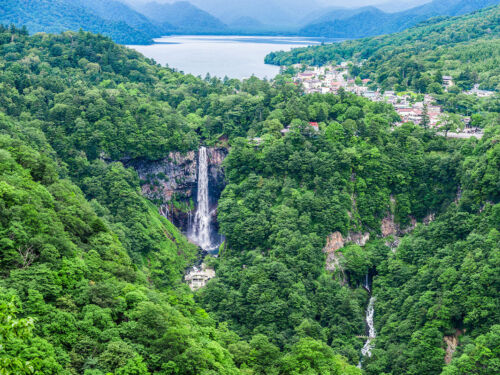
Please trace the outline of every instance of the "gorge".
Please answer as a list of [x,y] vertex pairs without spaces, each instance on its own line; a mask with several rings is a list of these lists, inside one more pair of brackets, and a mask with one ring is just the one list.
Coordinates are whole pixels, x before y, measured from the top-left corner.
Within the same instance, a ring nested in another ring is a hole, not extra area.
[[[500,343],[500,256],[500,130],[496,97],[469,102],[454,92],[441,93],[443,100],[468,112],[485,129],[482,139],[449,139],[416,124],[393,125],[398,119],[392,106],[349,93],[305,95],[285,74],[274,81],[201,79],[162,66],[101,36],[84,32],[29,36],[26,30],[0,26],[0,328],[0,369],[8,362],[7,374],[106,375],[183,375],[206,374],[239,375],[377,375],[384,374],[441,375],[497,373]],[[442,56],[457,66],[456,72],[442,71],[458,78],[479,66],[479,78],[492,71],[488,51],[498,58],[499,7],[488,11],[419,27],[408,40],[405,34],[377,49],[382,57],[398,50],[416,52],[415,40],[423,40],[435,54],[442,55],[441,47],[465,36],[467,47]],[[436,78],[426,62],[416,68],[407,54],[390,67],[418,69],[411,74],[419,84]],[[225,237],[219,256],[211,257],[193,241],[215,248],[220,231]],[[480,45],[473,38],[482,33],[485,37]],[[481,64],[468,62],[473,55]]]

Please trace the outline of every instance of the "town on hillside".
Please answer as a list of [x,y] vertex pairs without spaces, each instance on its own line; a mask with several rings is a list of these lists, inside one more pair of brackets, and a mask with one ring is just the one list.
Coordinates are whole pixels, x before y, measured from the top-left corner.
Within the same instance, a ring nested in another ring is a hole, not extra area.
[[[399,93],[391,91],[370,90],[370,79],[351,78],[348,70],[350,62],[343,62],[339,65],[329,65],[321,67],[304,67],[299,63],[292,67],[299,72],[292,78],[296,85],[301,84],[306,94],[319,93],[323,94],[330,93],[337,94],[341,89],[377,102],[386,102],[392,104],[402,120],[394,125],[398,126],[410,122],[419,125],[423,124],[432,127],[438,128],[447,121],[448,115],[442,111],[442,107],[436,104],[432,95],[426,94],[422,96],[411,92]],[[481,129],[470,127],[471,117],[461,116],[461,135],[468,134],[476,136],[481,134]],[[464,94],[477,96],[479,98],[494,96],[495,91],[480,90],[477,84],[472,90],[464,92]],[[453,86],[453,78],[449,76],[443,76],[443,85],[445,89]]]

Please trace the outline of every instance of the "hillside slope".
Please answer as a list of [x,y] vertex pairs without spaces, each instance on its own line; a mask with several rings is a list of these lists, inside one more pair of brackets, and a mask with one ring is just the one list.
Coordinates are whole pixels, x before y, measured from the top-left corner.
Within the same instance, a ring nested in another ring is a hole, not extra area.
[[75,4],[79,5],[87,9],[97,16],[113,22],[124,22],[138,32],[143,33],[152,37],[158,37],[164,35],[167,26],[171,29],[175,28],[170,25],[164,25],[161,27],[150,20],[147,17],[121,2],[117,0],[108,0],[104,1],[96,0],[73,0]]

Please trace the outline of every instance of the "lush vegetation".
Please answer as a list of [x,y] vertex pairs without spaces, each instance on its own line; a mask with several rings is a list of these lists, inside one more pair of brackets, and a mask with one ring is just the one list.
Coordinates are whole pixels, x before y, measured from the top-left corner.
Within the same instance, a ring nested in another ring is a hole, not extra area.
[[215,17],[187,2],[180,1],[172,4],[159,4],[153,1],[140,7],[136,10],[117,0],[0,0],[0,24],[13,24],[20,27],[26,26],[30,33],[43,32],[53,33],[70,30],[77,31],[81,29],[111,37],[115,42],[123,44],[148,44],[153,43],[153,39],[173,33],[227,33],[227,26]]
[[224,32],[228,27],[218,19],[210,14],[185,1],[180,1],[169,4],[160,4],[156,2],[149,3],[141,7],[140,11],[146,15],[147,17],[161,25],[164,30],[177,33],[217,33]]
[[[449,140],[410,124],[391,130],[397,116],[391,106],[347,94],[306,96],[283,75],[274,81],[201,79],[163,68],[104,37],[83,32],[28,36],[27,31],[0,27],[0,363],[5,374],[145,375],[150,374],[362,374],[358,367],[368,293],[359,286],[367,273],[374,276],[373,292],[376,297],[377,346],[373,356],[363,362],[369,374],[437,374],[494,373],[498,368],[498,250],[500,155],[498,123],[487,122],[484,140]],[[194,296],[182,282],[183,271],[194,261],[197,249],[140,194],[140,182],[135,170],[123,166],[133,159],[156,160],[173,151],[196,150],[200,144],[231,146],[225,165],[228,184],[219,205],[219,224],[227,239],[219,258],[210,260],[218,276]],[[371,240],[363,247],[350,243],[338,253],[340,274],[326,272],[323,249],[328,235],[336,231],[344,234],[370,232]],[[428,226],[420,225],[395,248],[390,248],[395,240],[381,238],[381,220],[393,216],[395,223],[404,229],[432,214],[437,218]],[[450,364],[444,366],[444,336],[456,335],[461,342]]]
[[[154,373],[175,374],[252,372],[265,368],[269,360],[284,373],[293,373],[298,366],[318,372],[357,373],[356,369],[322,342],[308,338],[296,343],[292,351],[282,352],[264,336],[256,335],[245,341],[207,315],[192,299],[191,294],[181,280],[184,270],[195,257],[196,249],[141,196],[137,174],[118,161],[134,158],[155,159],[171,150],[189,150],[197,147],[201,137],[210,144],[224,134],[231,140],[252,131],[256,119],[267,118],[270,112],[269,98],[282,94],[298,97],[300,92],[289,84],[277,89],[255,79],[242,84],[237,81],[202,80],[158,67],[134,52],[114,44],[108,39],[82,32],[28,37],[26,31],[2,28],[0,35],[1,92],[0,156],[1,310],[1,344],[5,351],[0,358],[10,373],[32,373],[141,374]],[[13,333],[8,322],[15,322]]]
[[[406,327],[406,320],[396,325],[394,316],[401,318],[401,307],[407,295],[400,292],[405,287],[412,299],[405,302],[405,311],[413,312],[411,303],[418,303],[413,283],[404,276],[417,278],[417,269],[427,270],[427,262],[447,261],[455,258],[458,274],[462,257],[453,258],[450,251],[441,251],[433,258],[434,253],[449,243],[457,246],[456,253],[465,251],[455,242],[466,237],[475,227],[475,221],[485,217],[483,236],[494,235],[497,222],[483,214],[476,217],[477,202],[499,201],[495,188],[498,184],[498,148],[491,139],[492,154],[483,173],[476,170],[481,162],[464,159],[461,145],[434,138],[421,129],[408,125],[389,134],[380,116],[377,122],[364,106],[365,115],[355,120],[333,115],[337,120],[344,118],[341,124],[333,119],[320,135],[297,122],[286,137],[269,138],[257,149],[243,140],[235,142],[226,164],[229,181],[219,205],[219,219],[228,246],[216,264],[218,277],[203,290],[199,298],[219,320],[230,321],[230,326],[244,338],[263,332],[279,347],[288,348],[304,335],[323,340],[353,362],[358,360],[362,341],[355,336],[360,335],[367,294],[358,287],[368,274],[379,273],[373,291],[381,301],[376,304],[390,310],[379,312],[380,340],[398,340],[401,330],[409,333],[395,346],[381,344],[377,356],[385,367],[372,367],[374,373],[402,373],[395,363],[410,363],[407,352],[403,358],[393,359],[392,350],[399,352],[409,343],[409,336],[424,324],[418,320],[413,330]],[[391,197],[396,201],[391,211],[402,228],[413,218],[420,220],[429,213],[443,213],[443,218],[423,231],[436,230],[427,236],[433,247],[420,240],[404,239],[394,259],[386,241],[376,239],[381,230],[381,220],[391,209]],[[351,288],[340,287],[339,282],[324,272],[324,257],[322,251],[327,235],[340,230],[346,237],[349,232],[370,232],[373,239],[363,249],[355,244],[343,249],[343,268]],[[450,297],[450,304],[460,304],[463,314],[467,310],[471,295],[488,300],[492,309],[481,325],[476,321],[469,323],[466,330],[472,337],[487,330],[497,319],[498,301],[493,297],[497,287],[493,274],[484,277],[492,288],[487,291],[475,286],[475,293],[461,292],[464,300],[460,302]],[[477,182],[489,192],[488,198],[475,196],[477,186],[463,193],[462,201],[469,211],[452,214],[458,185],[466,164],[472,174],[485,173],[483,182]],[[439,373],[445,355],[440,356],[443,338],[458,317],[449,317],[446,325],[436,327],[434,341],[412,340],[412,348],[430,345],[436,347],[436,364],[432,372],[416,371],[411,373]],[[490,247],[495,241],[494,237],[490,242],[485,240],[482,266],[469,271],[469,278],[484,274],[483,266],[498,271],[499,263],[490,264],[489,254],[498,253],[498,248]],[[439,304],[441,293],[448,293],[445,284],[425,308],[432,309]],[[435,280],[429,275],[421,287],[424,294],[433,290]],[[417,265],[408,264],[401,270],[400,257],[419,261]],[[462,216],[470,220],[466,228],[454,228]],[[483,145],[473,152],[474,141],[465,146],[471,154],[480,153]],[[435,278],[443,272],[442,265],[433,263]],[[355,111],[357,102],[349,98],[347,112]],[[327,97],[320,95],[308,97],[312,101]],[[456,328],[463,329],[463,320]],[[340,99],[331,96],[332,103]],[[437,241],[442,235],[444,243]],[[423,361],[415,358],[415,364]],[[452,235],[456,229],[460,234]]]
[[[377,268],[378,275],[375,279],[374,290],[377,290],[377,327],[380,334],[374,354],[365,368],[368,374],[392,373],[423,374],[439,374],[443,369],[443,374],[486,374],[498,372],[498,324],[499,319],[498,300],[500,258],[499,237],[500,219],[499,190],[500,150],[498,146],[499,125],[474,147],[470,144],[461,145],[460,152],[465,158],[459,170],[460,184],[463,190],[456,204],[450,205],[444,214],[427,226],[419,225],[411,235],[403,239],[395,254],[391,253]],[[461,343],[450,365],[442,369],[445,345],[442,345],[444,336],[459,338]]]

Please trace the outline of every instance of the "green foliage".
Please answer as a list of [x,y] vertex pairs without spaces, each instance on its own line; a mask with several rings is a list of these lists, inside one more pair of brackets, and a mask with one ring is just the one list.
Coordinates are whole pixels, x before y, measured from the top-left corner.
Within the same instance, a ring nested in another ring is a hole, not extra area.
[[283,358],[283,363],[281,373],[293,375],[304,374],[309,374],[313,375],[317,374],[342,375],[356,375],[363,372],[354,366],[348,365],[342,357],[336,356],[331,348],[322,342],[309,338],[305,338],[296,343],[292,348],[290,353]]
[[[101,174],[107,196],[94,196],[92,202],[88,202],[78,187],[50,172],[59,168],[49,156],[55,154],[36,129],[20,126],[3,117],[0,147],[0,209],[1,257],[3,276],[0,282],[2,295],[17,295],[24,303],[24,315],[31,318],[16,320],[12,303],[0,303],[1,344],[7,354],[1,357],[7,374],[30,373],[52,374],[94,371],[144,375],[168,365],[174,373],[187,373],[194,362],[198,368],[236,370],[226,349],[213,338],[219,335],[214,323],[202,310],[195,306],[186,288],[179,285],[181,276],[194,250],[174,227],[137,193],[137,184],[130,186],[130,172],[116,165],[100,166],[113,176]],[[34,337],[31,333],[33,318],[37,320]],[[95,209],[105,214],[99,218]],[[30,144],[41,149],[37,152]]]
[[32,318],[22,319],[17,318],[18,308],[13,297],[5,294],[3,289],[0,289],[0,372],[2,375],[45,374],[60,374],[63,370],[60,364],[56,363],[54,348],[45,340],[33,335],[33,330],[34,322]]
[[[380,234],[381,220],[392,212],[402,229],[414,218],[422,219],[430,212],[441,212],[454,200],[459,179],[458,170],[463,158],[456,149],[459,145],[434,136],[423,129],[408,124],[393,131],[388,130],[391,113],[388,107],[345,94],[341,96],[311,95],[303,98],[304,107],[319,107],[328,103],[327,130],[314,131],[307,122],[294,120],[286,136],[277,136],[270,131],[259,146],[243,139],[236,139],[225,162],[228,183],[219,202],[218,217],[221,230],[226,237],[226,249],[216,264],[217,277],[198,293],[201,303],[220,320],[229,322],[231,328],[248,341],[255,335],[265,334],[273,344],[288,352],[299,340],[308,337],[328,345],[352,363],[358,363],[361,340],[354,338],[363,332],[363,318],[366,295],[362,290],[342,287],[324,271],[325,257],[322,251],[328,234],[338,231],[345,234],[368,231],[374,237]],[[342,250],[341,263],[352,287],[356,287],[387,258],[390,252],[382,241],[373,241],[364,248],[350,244]]]
[[385,12],[375,7],[362,7],[358,9],[336,9],[323,15],[317,19],[303,27],[299,32],[303,35],[336,38],[359,38],[369,36],[391,34],[415,25],[430,24],[436,23],[448,17],[472,12],[498,3],[496,0],[436,0],[407,10],[396,12]]
[[[403,239],[395,254],[382,262],[377,268],[378,275],[373,285],[377,293],[377,325],[379,331],[373,356],[365,367],[369,374],[389,373],[430,374],[480,373],[486,368],[485,373],[496,371],[498,364],[491,352],[498,346],[495,342],[496,323],[500,317],[497,293],[500,281],[497,275],[500,268],[499,227],[500,223],[498,197],[487,203],[484,199],[481,207],[470,203],[478,198],[478,186],[488,187],[488,178],[474,185],[462,183],[463,194],[457,205],[451,204],[445,213],[427,226],[419,225],[412,234]],[[494,140],[498,133],[497,129],[475,146],[475,154],[481,153],[481,158],[486,165],[497,162],[494,150],[499,146]],[[463,343],[453,356],[453,363],[443,369],[445,336],[456,337]],[[478,164],[464,162],[460,177],[465,180],[483,167]],[[483,349],[486,342],[484,334],[493,340]],[[472,363],[470,355],[476,356]]]
[[[0,344],[8,349],[0,357],[14,371],[49,373],[100,375],[105,374],[360,374],[352,364],[358,363],[367,293],[358,286],[368,272],[374,276],[373,292],[376,296],[376,348],[363,364],[368,374],[471,373],[498,368],[496,338],[498,317],[499,167],[500,148],[495,117],[481,114],[473,120],[487,124],[483,140],[449,140],[410,123],[392,130],[395,114],[392,107],[342,92],[337,95],[304,95],[282,75],[271,83],[253,78],[243,81],[194,78],[156,65],[132,51],[116,46],[108,39],[82,32],[28,37],[22,30],[0,28],[0,294]],[[171,151],[190,151],[202,143],[210,145],[225,143],[231,147],[225,165],[227,184],[218,206],[218,220],[226,241],[219,258],[210,261],[218,276],[194,296],[181,281],[184,271],[194,260],[197,249],[140,194],[140,180],[130,164],[163,158]],[[325,238],[337,231],[345,236],[368,232],[372,240],[364,246],[349,244],[337,253],[346,285],[325,271]],[[402,240],[393,253],[380,236],[382,219],[393,219]],[[444,337],[462,332],[452,363],[444,367]],[[437,219],[429,225],[417,225],[413,232],[403,237],[403,231],[432,212]],[[309,125],[319,121],[319,130]],[[461,86],[471,77],[464,75]]]
[[463,354],[456,356],[454,360],[447,366],[443,370],[442,375],[455,375],[470,374],[479,375],[496,373],[500,371],[500,340],[500,325],[494,325],[489,332],[479,336],[472,342],[466,345]]

